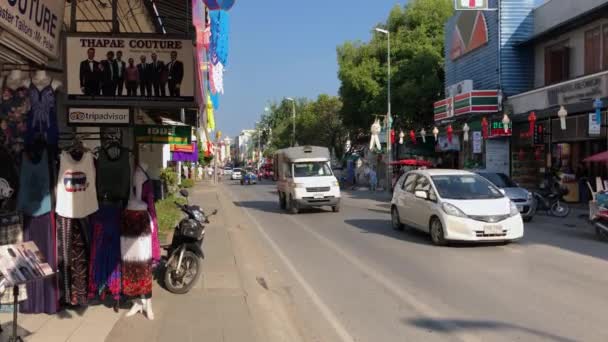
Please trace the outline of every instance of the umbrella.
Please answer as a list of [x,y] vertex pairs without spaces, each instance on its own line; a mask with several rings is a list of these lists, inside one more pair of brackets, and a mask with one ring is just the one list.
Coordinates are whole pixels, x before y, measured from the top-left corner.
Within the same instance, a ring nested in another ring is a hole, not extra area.
[[608,162],[608,151],[604,151],[604,152],[599,153],[591,156],[583,160],[585,162]]
[[428,161],[423,160],[409,159],[404,159],[406,160],[401,160],[389,163],[392,165],[413,166],[419,166],[432,167],[432,163]]

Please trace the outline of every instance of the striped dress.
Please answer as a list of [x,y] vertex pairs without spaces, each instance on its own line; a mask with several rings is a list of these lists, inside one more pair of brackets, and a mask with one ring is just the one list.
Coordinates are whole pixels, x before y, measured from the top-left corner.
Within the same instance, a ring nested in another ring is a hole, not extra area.
[[121,245],[122,267],[122,290],[124,295],[128,297],[143,297],[150,298],[152,294],[152,246],[151,223],[148,211],[136,211],[127,209],[124,213],[121,226]]

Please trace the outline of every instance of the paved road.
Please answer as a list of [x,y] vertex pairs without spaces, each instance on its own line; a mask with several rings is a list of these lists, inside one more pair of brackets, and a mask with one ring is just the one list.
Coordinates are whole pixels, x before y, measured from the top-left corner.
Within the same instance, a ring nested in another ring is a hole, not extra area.
[[538,216],[533,223],[527,225],[525,238],[521,242],[505,246],[461,246],[440,248],[431,245],[426,235],[409,232],[394,232],[389,224],[388,203],[366,193],[345,194],[341,212],[312,211],[293,216],[279,211],[273,184],[268,183],[252,186],[242,186],[226,181],[223,186],[226,192],[258,228],[261,241],[267,248],[276,265],[277,271],[287,274],[287,287],[296,306],[306,339],[321,341],[608,341],[608,295],[608,245],[597,241],[585,222],[575,218],[560,220]]

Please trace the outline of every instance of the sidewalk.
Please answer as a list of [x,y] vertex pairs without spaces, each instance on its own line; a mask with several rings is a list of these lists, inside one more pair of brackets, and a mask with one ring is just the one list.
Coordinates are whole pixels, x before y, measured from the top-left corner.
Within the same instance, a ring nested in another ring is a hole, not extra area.
[[[234,244],[231,240],[227,222],[230,215],[234,215],[230,208],[223,208],[215,186],[205,182],[191,190],[190,202],[198,204],[207,212],[219,208],[219,214],[211,219],[212,223],[207,226],[204,247],[206,258],[203,262],[203,276],[191,291],[185,295],[173,295],[158,285],[158,281],[154,281],[153,298],[154,321],[150,321],[141,315],[125,318],[126,307],[118,313],[103,305],[90,306],[77,310],[65,310],[56,315],[18,315],[19,333],[27,342],[68,342],[169,341],[263,341],[255,327],[247,298],[248,293],[236,261],[244,256],[237,257]],[[0,336],[0,342],[8,341],[11,332],[12,314],[2,313],[0,317],[4,331]]]

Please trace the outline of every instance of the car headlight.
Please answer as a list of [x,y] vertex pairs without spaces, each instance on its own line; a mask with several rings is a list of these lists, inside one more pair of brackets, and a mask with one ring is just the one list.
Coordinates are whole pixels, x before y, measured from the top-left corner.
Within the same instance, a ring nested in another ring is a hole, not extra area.
[[516,216],[520,214],[518,207],[516,206],[514,202],[510,201],[510,216]]
[[331,186],[336,187],[340,186],[339,185],[339,182],[337,181],[332,181]]
[[442,208],[445,213],[452,216],[461,217],[467,217],[467,215],[463,213],[460,209],[453,205],[449,203],[442,203]]

